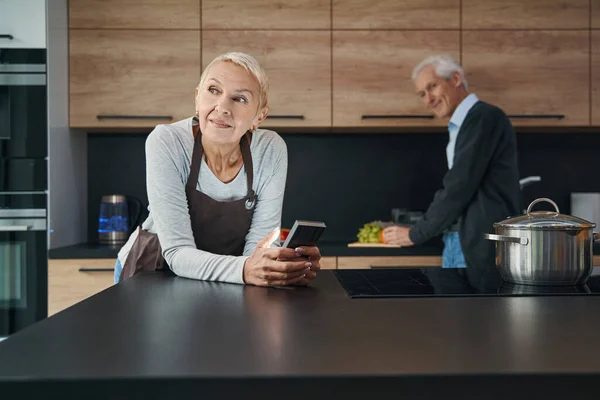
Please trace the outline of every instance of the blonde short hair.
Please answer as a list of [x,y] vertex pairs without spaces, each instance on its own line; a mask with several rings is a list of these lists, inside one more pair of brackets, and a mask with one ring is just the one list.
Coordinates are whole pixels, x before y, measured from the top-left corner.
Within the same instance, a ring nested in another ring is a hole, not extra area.
[[260,90],[259,97],[260,103],[259,110],[267,106],[268,104],[268,98],[269,82],[266,73],[255,58],[245,53],[239,52],[228,52],[217,57],[209,63],[202,73],[198,87],[202,86],[211,67],[216,63],[222,61],[231,62],[238,66],[242,67],[247,71],[258,81]]

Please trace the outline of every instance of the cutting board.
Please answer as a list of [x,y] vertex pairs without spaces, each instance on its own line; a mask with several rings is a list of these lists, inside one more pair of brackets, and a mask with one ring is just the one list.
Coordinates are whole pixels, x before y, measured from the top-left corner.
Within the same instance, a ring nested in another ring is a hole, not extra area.
[[381,243],[368,243],[354,242],[348,244],[348,247],[372,248],[398,248],[402,247],[400,245],[396,245]]

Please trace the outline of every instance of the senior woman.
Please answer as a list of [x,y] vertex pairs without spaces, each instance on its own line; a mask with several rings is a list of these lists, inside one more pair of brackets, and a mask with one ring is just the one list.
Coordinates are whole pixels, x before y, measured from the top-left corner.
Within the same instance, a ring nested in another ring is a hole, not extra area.
[[115,282],[126,279],[141,270],[169,269],[179,276],[194,279],[271,286],[308,285],[320,268],[320,253],[318,247],[279,248],[279,228],[287,171],[287,148],[281,137],[275,132],[257,128],[268,114],[268,80],[257,60],[247,54],[234,52],[218,56],[204,70],[195,93],[195,116],[175,123],[157,126],[146,140],[147,188],[150,214],[142,226],[135,231],[120,251],[115,268]]

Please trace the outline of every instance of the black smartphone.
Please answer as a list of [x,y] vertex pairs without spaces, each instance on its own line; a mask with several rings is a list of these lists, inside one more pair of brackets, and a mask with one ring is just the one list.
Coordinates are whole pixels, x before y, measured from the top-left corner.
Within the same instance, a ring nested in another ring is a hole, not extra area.
[[322,234],[326,228],[325,222],[315,221],[306,221],[296,220],[287,237],[282,246],[288,248],[296,248],[302,246],[312,247],[316,246]]

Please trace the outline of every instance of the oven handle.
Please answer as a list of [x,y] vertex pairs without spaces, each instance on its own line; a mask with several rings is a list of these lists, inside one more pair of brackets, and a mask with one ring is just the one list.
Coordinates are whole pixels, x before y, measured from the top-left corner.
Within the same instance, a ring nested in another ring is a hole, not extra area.
[[46,74],[12,73],[0,73],[0,86],[45,86],[47,82]]
[[27,225],[9,225],[5,226],[0,226],[0,232],[19,232],[26,231],[30,230],[31,227]]

